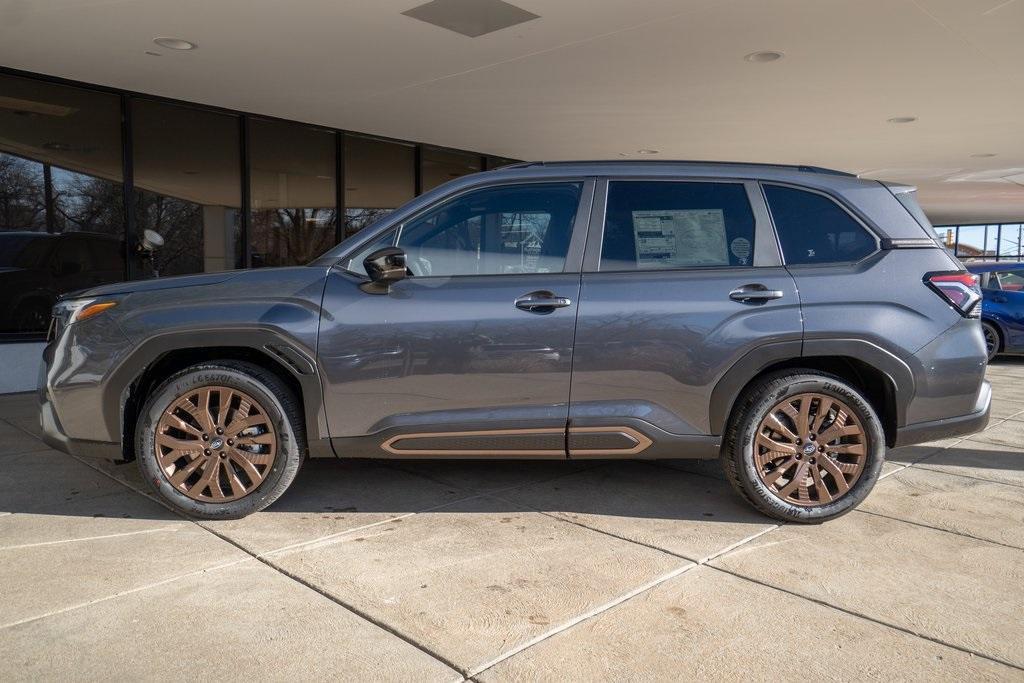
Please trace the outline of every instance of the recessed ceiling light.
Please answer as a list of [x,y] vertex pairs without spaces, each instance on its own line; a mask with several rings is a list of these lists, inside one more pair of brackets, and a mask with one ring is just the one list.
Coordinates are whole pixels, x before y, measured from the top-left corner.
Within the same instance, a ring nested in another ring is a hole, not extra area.
[[744,60],[749,62],[758,63],[765,63],[777,61],[784,57],[784,53],[779,51],[758,51],[745,55]]
[[643,155],[652,155],[660,153],[658,150],[650,149],[640,149],[635,153]]
[[976,153],[969,156],[972,158],[992,158],[998,155],[994,153]]
[[887,122],[894,124],[902,124],[911,123],[917,121],[917,117],[911,116],[900,116],[887,119]]
[[170,37],[157,37],[152,41],[157,45],[169,49],[184,51],[196,49],[198,46],[194,43],[183,39]]

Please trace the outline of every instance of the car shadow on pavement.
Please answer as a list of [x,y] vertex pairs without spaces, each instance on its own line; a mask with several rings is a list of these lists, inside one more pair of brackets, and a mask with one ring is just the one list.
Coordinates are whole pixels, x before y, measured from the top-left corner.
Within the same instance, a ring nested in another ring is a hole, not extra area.
[[[680,467],[707,468],[707,474],[684,471],[672,463],[625,461],[392,461],[316,459],[307,461],[289,490],[263,514],[296,513],[347,517],[357,527],[360,516],[396,516],[430,510],[442,514],[450,504],[458,513],[534,511],[554,513],[717,522],[764,522],[768,519],[751,509],[718,474],[718,462],[685,461]],[[173,520],[181,518],[155,501],[134,463],[82,462],[53,450],[0,459],[0,472],[11,475],[6,485],[0,479],[0,514],[9,513],[106,518]]]

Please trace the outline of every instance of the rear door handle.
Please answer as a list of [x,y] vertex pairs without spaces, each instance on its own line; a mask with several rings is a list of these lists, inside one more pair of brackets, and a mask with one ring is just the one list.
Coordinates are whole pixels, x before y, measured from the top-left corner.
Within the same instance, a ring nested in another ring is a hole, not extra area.
[[762,303],[772,300],[782,298],[784,295],[783,291],[775,289],[769,289],[763,284],[756,283],[742,286],[732,290],[729,294],[730,299],[744,303]]
[[539,290],[523,295],[515,300],[515,306],[521,310],[538,313],[547,313],[552,311],[557,308],[562,308],[570,306],[573,302],[568,298],[555,296],[552,292],[545,290]]

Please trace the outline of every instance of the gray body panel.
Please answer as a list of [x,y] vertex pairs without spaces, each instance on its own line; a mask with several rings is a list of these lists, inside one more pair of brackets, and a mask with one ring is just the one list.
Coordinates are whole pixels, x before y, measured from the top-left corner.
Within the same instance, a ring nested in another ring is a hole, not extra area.
[[[580,275],[568,273],[505,276],[439,277],[411,278],[396,284],[388,296],[364,294],[357,278],[334,270],[328,278],[321,329],[320,366],[323,374],[325,407],[332,437],[341,438],[373,435],[398,426],[413,432],[494,429],[525,425],[543,428],[564,426],[568,408],[574,330]],[[521,311],[513,305],[516,298],[535,290],[548,290],[572,300],[572,305],[544,314]]]
[[[84,454],[119,454],[133,392],[143,373],[167,354],[184,350],[246,349],[274,363],[300,387],[311,451],[326,455],[330,441],[340,456],[714,457],[735,399],[757,374],[780,363],[793,367],[819,359],[852,358],[878,372],[891,403],[899,443],[977,429],[987,417],[989,391],[983,379],[985,352],[978,320],[964,318],[921,282],[925,272],[958,270],[961,266],[939,248],[881,249],[857,264],[785,267],[758,181],[788,184],[828,194],[862,222],[880,241],[932,237],[882,183],[789,167],[748,164],[569,162],[515,167],[460,178],[421,196],[305,267],[221,273],[99,287],[79,295],[117,298],[118,306],[97,318],[72,325],[47,347],[40,387],[43,426],[50,444]],[[407,278],[383,296],[360,290],[360,278],[332,267],[390,229],[448,197],[486,185],[589,178],[564,273]],[[745,181],[757,225],[753,267],[598,273],[605,179]],[[515,298],[540,289],[571,299],[572,305],[543,314],[516,309]],[[780,299],[754,304],[730,300],[729,291],[755,282],[782,293]]]

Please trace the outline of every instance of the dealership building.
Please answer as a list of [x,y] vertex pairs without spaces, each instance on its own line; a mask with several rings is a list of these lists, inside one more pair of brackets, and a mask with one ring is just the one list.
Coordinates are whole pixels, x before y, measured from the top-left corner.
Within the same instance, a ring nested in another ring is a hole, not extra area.
[[817,165],[914,185],[940,239],[961,258],[1020,260],[1024,238],[1024,78],[1020,69],[1024,3],[993,0],[965,3],[946,0],[758,3],[713,0],[602,2],[587,0],[388,0],[376,3],[137,1],[118,3],[66,0],[51,3],[11,2],[0,5],[0,342],[4,355],[0,392],[31,389],[53,299],[64,292],[109,282],[233,269],[301,265],[415,196],[454,178],[526,159],[709,159]]

